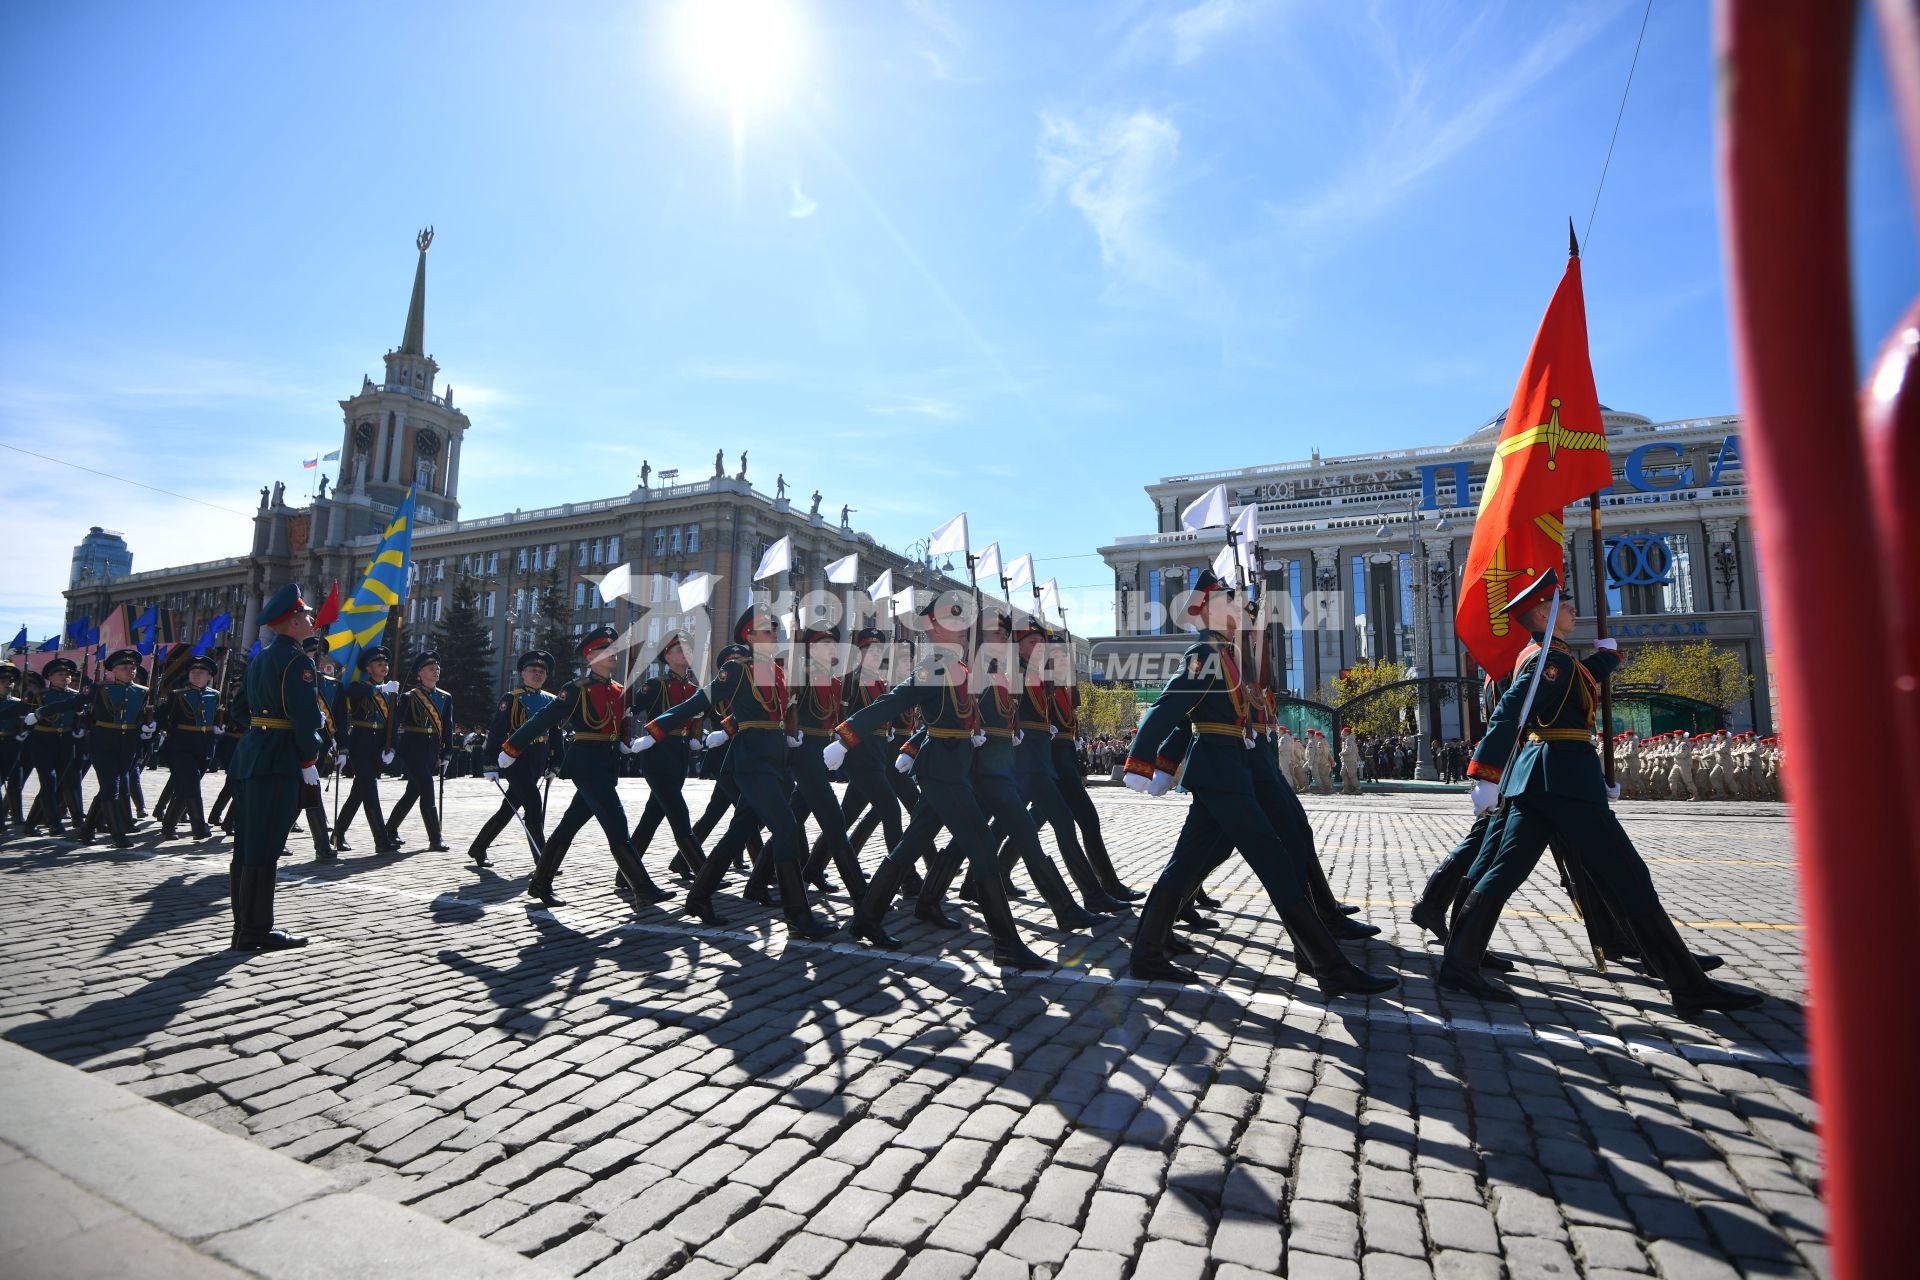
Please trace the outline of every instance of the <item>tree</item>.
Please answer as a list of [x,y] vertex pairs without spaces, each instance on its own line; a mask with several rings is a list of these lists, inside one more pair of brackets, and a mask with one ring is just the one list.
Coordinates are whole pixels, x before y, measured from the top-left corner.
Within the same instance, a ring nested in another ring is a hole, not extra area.
[[442,663],[441,687],[452,697],[454,723],[465,728],[488,723],[496,696],[492,678],[494,659],[491,629],[480,612],[478,591],[472,576],[464,574],[455,582],[447,610],[432,632]]
[[1109,737],[1130,737],[1138,726],[1138,705],[1132,685],[1123,683],[1087,683],[1080,684],[1079,724],[1082,735],[1089,738]]
[[552,654],[555,666],[548,680],[548,687],[556,689],[575,675],[575,645],[573,635],[573,607],[568,594],[569,584],[557,564],[549,567],[538,593],[536,608],[535,646]]
[[1317,699],[1340,710],[1343,725],[1365,735],[1391,735],[1411,731],[1418,687],[1409,685],[1370,698],[1349,710],[1347,705],[1369,694],[1408,679],[1409,666],[1404,662],[1383,660],[1358,664],[1345,670],[1320,691]]
[[1706,703],[1725,713],[1750,697],[1755,678],[1746,672],[1738,652],[1717,645],[1708,639],[1687,642],[1646,644],[1635,647],[1614,674],[1613,685],[1651,685],[1662,692]]

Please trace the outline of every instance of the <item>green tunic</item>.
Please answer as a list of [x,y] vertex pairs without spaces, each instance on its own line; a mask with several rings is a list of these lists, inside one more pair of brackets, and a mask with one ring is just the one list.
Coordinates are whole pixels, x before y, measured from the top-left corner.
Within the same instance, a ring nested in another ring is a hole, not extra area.
[[313,662],[290,637],[279,636],[248,666],[243,689],[251,715],[250,727],[235,749],[229,772],[236,790],[236,858],[247,865],[271,864],[281,855],[301,805],[301,769],[315,764],[321,748],[324,721],[316,694],[318,677]]

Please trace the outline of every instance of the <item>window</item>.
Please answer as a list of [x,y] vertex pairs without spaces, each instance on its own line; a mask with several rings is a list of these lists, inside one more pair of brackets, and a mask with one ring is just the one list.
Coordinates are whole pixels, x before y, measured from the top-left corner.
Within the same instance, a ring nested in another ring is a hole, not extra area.
[[517,569],[523,572],[528,569],[528,551],[525,547],[518,550],[517,561]]
[[420,488],[431,492],[434,478],[435,466],[431,460],[416,460],[415,481]]
[[610,563],[618,564],[620,560],[620,538],[616,534],[607,540],[607,556]]
[[681,552],[682,538],[681,529],[676,526],[670,530],[669,548],[672,553],[677,555]]
[[700,549],[700,527],[697,523],[687,527],[687,539],[686,548],[689,553],[698,553]]
[[574,609],[581,609],[585,607],[586,591],[586,583],[577,581],[574,585]]
[[588,544],[584,540],[576,543],[575,554],[575,565],[582,568],[587,566]]
[[434,581],[443,581],[445,577],[445,569],[446,563],[444,559],[437,559],[434,563]]
[[665,548],[665,532],[662,530],[656,530],[653,537],[653,553],[656,557],[664,554]]
[[488,590],[483,599],[483,617],[490,619],[495,616],[496,591]]
[[443,599],[439,597],[435,597],[432,602],[432,621],[437,622],[442,621],[443,605]]
[[1288,663],[1287,676],[1289,691],[1295,696],[1305,697],[1306,684],[1304,650],[1304,621],[1301,615],[1302,561],[1295,559],[1287,562],[1287,581],[1292,604],[1288,619]]
[[604,558],[605,548],[604,540],[596,538],[593,543],[592,556],[592,562],[597,565],[606,563]]
[[557,564],[557,544],[549,544],[546,549],[546,568],[551,569],[555,568]]
[[486,571],[489,576],[497,576],[498,572],[498,552],[489,552],[487,558],[487,567]]

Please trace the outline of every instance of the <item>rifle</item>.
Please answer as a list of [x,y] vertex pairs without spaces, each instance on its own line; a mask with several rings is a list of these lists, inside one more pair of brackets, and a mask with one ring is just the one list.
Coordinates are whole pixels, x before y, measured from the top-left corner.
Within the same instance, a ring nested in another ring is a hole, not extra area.
[[[523,829],[534,854],[536,867],[544,857],[542,842],[536,838],[531,828],[524,818],[518,805],[514,805],[506,789],[496,775],[491,781],[502,796],[503,800]],[[550,786],[551,774],[546,781]],[[545,807],[543,794],[543,813]]]

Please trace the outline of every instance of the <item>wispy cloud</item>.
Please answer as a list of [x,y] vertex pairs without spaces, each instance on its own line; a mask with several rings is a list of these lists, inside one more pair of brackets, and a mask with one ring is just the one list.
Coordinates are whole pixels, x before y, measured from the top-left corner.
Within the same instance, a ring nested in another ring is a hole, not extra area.
[[1141,288],[1213,309],[1220,303],[1220,291],[1205,262],[1182,251],[1164,234],[1158,214],[1171,183],[1182,137],[1169,115],[1142,108],[1127,112],[1094,112],[1075,116],[1048,111],[1041,115],[1038,148],[1044,192],[1048,201],[1064,197],[1083,217],[1095,236],[1113,282],[1119,289]]
[[1166,18],[1165,25],[1172,38],[1172,56],[1176,64],[1187,65],[1201,58],[1217,40],[1242,27],[1250,24],[1264,5],[1260,0],[1202,0],[1197,4],[1179,11]]
[[873,412],[890,416],[916,416],[943,421],[955,421],[965,416],[962,407],[953,401],[933,396],[913,395],[896,397],[870,406]]
[[804,193],[796,180],[791,185],[791,200],[788,211],[789,217],[796,220],[808,218],[819,209],[818,202]]
[[930,40],[915,50],[936,79],[956,84],[978,84],[983,78],[962,72],[959,61],[970,51],[971,41],[970,34],[943,0],[904,0],[904,6]]
[[[1619,4],[1570,7],[1555,24],[1514,57],[1503,57],[1498,73],[1488,74],[1485,65],[1466,65],[1487,50],[1477,47],[1481,31],[1501,29],[1501,24],[1473,21],[1441,54],[1417,60],[1407,60],[1391,23],[1374,18],[1367,30],[1375,54],[1397,92],[1356,158],[1330,184],[1291,206],[1275,209],[1283,220],[1302,232],[1315,233],[1375,218],[1407,198],[1423,180],[1479,141],[1495,124],[1512,117],[1517,107],[1619,13]],[[1467,80],[1478,87],[1463,93]]]

